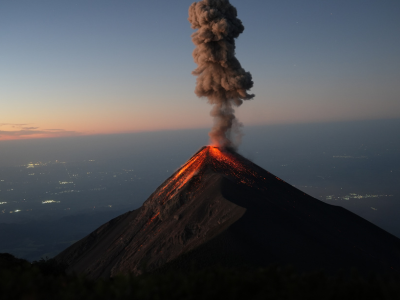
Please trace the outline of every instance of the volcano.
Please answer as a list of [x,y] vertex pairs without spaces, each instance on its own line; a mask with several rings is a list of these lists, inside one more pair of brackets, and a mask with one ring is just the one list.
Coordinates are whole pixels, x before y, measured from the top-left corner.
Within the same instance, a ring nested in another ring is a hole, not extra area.
[[210,146],[201,149],[159,187],[154,192],[139,209],[125,213],[103,225],[56,256],[57,261],[68,264],[68,272],[85,273],[92,278],[112,277],[118,274],[150,272],[164,268],[187,269],[195,262],[199,266],[223,265],[228,266],[250,265],[258,267],[273,264],[292,265],[299,271],[322,269],[328,272],[335,272],[341,268],[355,267],[362,272],[376,271],[385,272],[400,270],[400,240],[371,223],[341,207],[326,204],[308,195],[246,159],[237,153]]

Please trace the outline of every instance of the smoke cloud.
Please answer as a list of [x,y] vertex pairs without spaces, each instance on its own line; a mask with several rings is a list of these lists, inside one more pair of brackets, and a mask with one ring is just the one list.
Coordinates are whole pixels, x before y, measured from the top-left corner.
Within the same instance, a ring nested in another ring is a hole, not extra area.
[[210,104],[215,105],[210,113],[214,118],[214,125],[209,134],[212,143],[224,148],[236,149],[242,135],[240,129],[241,125],[234,114],[234,107],[240,106],[244,100],[251,100],[255,95],[246,92],[253,87],[252,75],[243,69],[235,56],[235,40],[244,30],[242,23],[237,17],[237,9],[230,4],[228,0],[204,0],[193,3],[189,8],[189,21],[193,29],[199,29],[192,36],[192,40],[196,47],[193,53],[193,57],[198,66],[192,73],[198,77],[195,92],[198,97],[207,97]]

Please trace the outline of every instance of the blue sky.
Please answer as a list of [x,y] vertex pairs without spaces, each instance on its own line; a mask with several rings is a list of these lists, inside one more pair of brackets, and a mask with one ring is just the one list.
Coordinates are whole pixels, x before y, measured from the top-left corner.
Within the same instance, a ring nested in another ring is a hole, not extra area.
[[[188,8],[193,1],[157,1],[87,0],[51,1],[6,0],[0,2],[0,36],[2,52],[0,59],[0,139],[30,138],[37,137],[143,131],[185,128],[211,127],[210,106],[194,95],[195,77],[190,73],[196,67],[191,55],[194,48],[190,36],[193,31],[188,21]],[[255,99],[244,103],[237,111],[237,116],[245,125],[262,124],[319,122],[400,118],[400,33],[400,1],[293,1],[231,0],[246,29],[236,42],[237,57],[245,70],[253,74]]]

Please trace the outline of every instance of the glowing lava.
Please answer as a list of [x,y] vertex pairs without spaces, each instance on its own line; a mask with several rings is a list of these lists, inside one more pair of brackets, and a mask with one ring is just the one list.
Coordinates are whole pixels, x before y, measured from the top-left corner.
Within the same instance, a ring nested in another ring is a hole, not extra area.
[[181,190],[193,177],[201,177],[207,168],[212,168],[214,172],[222,173],[222,174],[238,183],[253,187],[256,180],[264,179],[238,159],[238,156],[228,151],[222,151],[220,148],[212,146],[207,146],[198,151],[193,157],[180,168],[177,172],[173,174],[166,184],[159,188],[159,190],[155,192],[154,196],[158,198],[160,204],[164,204]]

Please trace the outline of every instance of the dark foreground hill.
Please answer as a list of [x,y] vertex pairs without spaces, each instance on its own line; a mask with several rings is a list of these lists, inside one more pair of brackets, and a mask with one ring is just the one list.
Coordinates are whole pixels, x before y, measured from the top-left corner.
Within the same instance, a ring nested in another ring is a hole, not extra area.
[[332,299],[350,300],[359,299],[367,300],[384,299],[400,299],[400,276],[385,277],[377,276],[370,276],[364,278],[355,272],[328,277],[321,272],[315,272],[299,275],[291,269],[274,266],[262,269],[234,268],[227,269],[218,267],[184,272],[169,272],[165,274],[156,273],[146,274],[140,276],[130,275],[114,277],[110,279],[101,279],[94,280],[77,274],[65,274],[63,266],[58,265],[52,260],[43,260],[32,263],[16,258],[9,254],[0,254],[0,298],[4,300],[29,299],[33,300],[52,299],[82,299],[87,300],[94,299],[98,300],[103,299],[169,299],[173,300],[188,299],[198,300],[207,299],[297,299],[317,300]]
[[144,271],[151,272],[161,268],[178,269],[189,269],[193,264],[203,267],[219,264],[229,267],[242,265],[265,266],[275,263],[292,265],[299,271],[322,269],[332,273],[342,268],[347,269],[354,267],[364,273],[371,271],[384,273],[400,271],[400,240],[383,230],[343,208],[326,204],[300,191],[234,152],[221,151],[215,147],[204,147],[160,186],[139,209],[124,214],[108,222],[58,255],[55,260],[69,265],[68,272],[86,273],[92,278],[113,277],[121,273],[140,274]]

